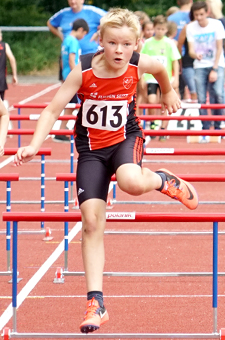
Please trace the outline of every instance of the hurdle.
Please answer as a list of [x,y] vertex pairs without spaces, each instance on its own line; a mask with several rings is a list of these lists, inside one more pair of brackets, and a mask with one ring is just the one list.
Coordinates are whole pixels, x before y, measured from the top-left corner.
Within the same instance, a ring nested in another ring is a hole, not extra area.
[[[74,170],[74,134],[73,130],[61,129],[63,130],[51,130],[49,134],[50,135],[69,135],[71,139],[70,144],[70,170],[72,174]],[[33,135],[35,130],[33,129],[13,129],[9,131],[8,130],[8,134],[15,135]],[[71,199],[73,199],[73,182],[71,182]]]
[[[17,103],[12,106],[17,109],[18,116],[14,118],[13,119],[11,114],[10,119],[14,120],[18,120],[18,129],[22,128],[21,127],[21,123],[20,120],[26,120],[25,118],[20,119],[21,113],[21,109],[43,109],[47,107],[49,103],[35,104],[31,104],[29,103],[25,104]],[[65,108],[73,108],[75,109],[80,107],[80,104],[78,104],[68,103]],[[40,114],[32,114],[34,115],[29,115],[29,120],[38,120],[40,116]],[[18,147],[22,146],[21,145],[21,138],[19,134],[18,136]],[[59,118],[58,119],[62,120],[66,118]],[[71,120],[71,115],[70,118]]]
[[[15,173],[11,173],[13,174],[0,174],[0,181],[5,181],[6,183],[6,211],[9,212],[11,211],[11,181],[18,181],[19,179],[19,174]],[[10,226],[10,221],[7,221],[6,224],[6,232],[2,232],[5,234],[6,234],[6,244],[7,264],[7,271],[3,272],[4,271],[0,272],[0,276],[11,275],[12,273],[10,265],[10,241],[11,237]]]
[[[41,182],[41,199],[40,201],[41,205],[41,211],[44,212],[45,210],[45,156],[50,156],[51,154],[51,148],[40,148],[36,155],[37,156],[41,156],[41,178],[40,176]],[[6,156],[10,156],[15,155],[18,149],[16,148],[6,148],[4,152],[5,157]],[[19,181],[26,180],[36,180],[36,178],[31,178],[33,177],[27,178],[22,178],[20,177]],[[41,222],[41,232],[45,233],[44,226],[44,222]],[[26,203],[28,202],[15,201],[11,201],[11,204]],[[0,201],[0,205],[1,204],[7,203],[3,201]]]
[[[64,183],[64,212],[68,212],[69,210],[69,204],[68,191],[69,189],[68,184],[69,180],[71,182],[76,180],[76,174],[56,174],[56,181],[63,181]],[[64,267],[68,272],[68,255],[69,245],[68,238],[69,230],[68,225],[69,225],[67,221],[65,221],[64,224]],[[58,283],[64,280],[60,274],[60,279],[59,281],[56,276],[56,280],[55,278],[54,283]]]
[[[126,333],[105,333],[84,335],[80,333],[21,333],[17,332],[17,261],[18,225],[19,222],[41,221],[44,216],[44,220],[50,222],[76,222],[81,221],[81,214],[68,212],[60,213],[16,213],[8,212],[3,214],[3,221],[13,221],[13,274],[12,297],[13,326],[12,333],[7,326],[3,331],[2,335],[4,340],[9,340],[9,338],[90,338],[111,338],[122,338],[126,339],[135,338],[179,338],[202,339],[225,339],[225,329],[218,330],[217,320],[218,310],[218,275],[224,275],[225,273],[218,273],[218,226],[219,222],[225,222],[225,213],[217,214],[192,214],[194,213],[186,214],[147,213],[129,212],[125,213],[121,212],[106,213],[106,222],[113,222],[186,222],[213,222],[213,264],[212,273],[203,273],[204,276],[212,275],[212,297],[213,319],[213,329],[212,333]],[[107,275],[122,276],[127,276],[129,273],[103,273]],[[178,276],[178,273],[167,273],[171,276]],[[133,273],[142,276],[146,273]],[[165,273],[158,273],[159,276],[165,276]],[[188,276],[194,273],[185,273]],[[84,275],[84,273],[76,273],[80,275]]]

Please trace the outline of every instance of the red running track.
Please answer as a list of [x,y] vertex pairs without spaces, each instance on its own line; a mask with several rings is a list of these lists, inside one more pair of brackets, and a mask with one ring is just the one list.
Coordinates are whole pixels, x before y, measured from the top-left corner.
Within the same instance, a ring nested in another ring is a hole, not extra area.
[[[211,278],[121,278],[104,277],[105,303],[110,315],[110,321],[95,334],[112,333],[171,333],[175,332],[190,333],[211,333],[213,328]],[[174,271],[212,271],[212,239],[211,235],[185,236],[161,236],[105,235],[106,259],[105,271],[163,272]],[[61,254],[38,281],[18,309],[18,332],[77,332],[85,309],[86,300],[85,282],[83,277],[66,277],[64,285],[53,284],[56,268],[63,265],[63,254]],[[18,266],[19,276],[24,279],[18,283],[18,292],[22,297],[23,289],[27,292],[32,279],[40,271],[44,271],[43,266],[57,249],[63,238],[63,222],[47,222],[52,231],[53,240],[49,242],[42,242],[43,235],[19,234],[19,261]],[[222,156],[193,156],[189,158],[177,155],[175,159],[170,156],[162,155],[157,157],[145,156],[151,163],[144,164],[154,171],[162,167],[168,167],[171,171],[188,175],[224,175],[225,169]],[[167,222],[144,222],[134,223],[118,221],[114,223],[107,223],[107,231],[186,231],[212,231],[211,222]],[[51,159],[58,163],[46,163],[46,177],[55,177],[56,173],[68,173],[70,145],[55,143],[49,139],[42,145],[52,149]],[[40,182],[22,182],[18,181],[12,184],[12,200],[40,199]],[[187,214],[188,210],[181,205],[177,206],[162,205],[164,206],[126,205],[126,211],[130,212],[158,214],[162,211],[166,214],[170,213]],[[195,184],[200,200],[224,200],[224,183],[202,183]],[[69,266],[72,270],[83,271],[80,246],[80,231],[71,240],[69,247]],[[10,304],[11,288],[6,277],[0,275],[0,320]],[[15,103],[44,89],[44,85],[20,87],[16,94],[11,86],[7,94],[13,93]],[[62,182],[47,181],[46,186],[46,200],[64,199]],[[225,314],[224,299],[225,284],[223,278],[219,278],[218,319],[218,329],[224,327]],[[189,149],[185,137],[173,136],[163,144],[156,140],[151,142],[150,146]],[[36,176],[40,175],[40,163],[33,162],[16,169],[20,177]],[[201,205],[195,213],[203,214],[224,214],[224,205]],[[29,204],[14,204],[11,212],[40,212],[40,206]],[[225,239],[222,234],[219,238],[219,271],[225,271]],[[5,255],[5,239],[1,234],[0,261],[0,269],[4,268],[6,262]],[[20,222],[19,230],[36,230],[40,227],[39,223]],[[54,213],[63,212],[63,204],[48,204],[45,212]],[[152,198],[166,201],[167,199],[158,192],[142,195],[139,200]],[[32,101],[36,104],[50,101],[54,91]],[[1,173],[16,173],[11,163],[1,168]],[[15,137],[8,138],[6,147],[14,148],[18,145]],[[36,123],[23,121],[22,128],[33,129]],[[132,198],[118,190],[118,199],[125,200]],[[215,144],[202,145],[203,149],[215,149]],[[23,136],[23,145],[29,142],[31,136]],[[224,150],[224,139],[220,144],[216,144],[217,149]],[[123,205],[115,207],[118,212],[124,212]],[[220,231],[225,230],[225,222],[220,222]],[[12,329],[12,318],[5,324]],[[70,222],[69,231],[74,230],[74,223]],[[5,213],[5,206],[1,204],[1,211]],[[6,226],[2,221],[1,230]],[[70,204],[70,213],[74,205]],[[218,163],[211,163],[212,158]],[[16,110],[11,114],[17,114]],[[21,97],[15,98],[17,94]]]

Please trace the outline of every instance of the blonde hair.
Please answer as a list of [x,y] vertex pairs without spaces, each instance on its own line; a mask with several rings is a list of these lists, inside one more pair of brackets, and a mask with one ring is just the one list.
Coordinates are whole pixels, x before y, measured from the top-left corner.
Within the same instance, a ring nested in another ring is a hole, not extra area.
[[148,15],[143,11],[135,11],[134,13],[138,18],[141,25],[145,24],[143,23],[149,21],[150,21],[150,19]]
[[126,26],[132,30],[135,34],[136,38],[140,38],[141,28],[138,17],[131,11],[127,9],[117,8],[111,8],[104,17],[101,18],[100,23],[100,36],[103,37],[105,30],[107,27],[116,28],[120,28],[124,26]]
[[205,2],[207,2],[209,6],[209,10],[211,14],[212,14],[215,19],[219,19],[223,17],[222,8],[223,8],[223,4],[221,0],[208,0]]
[[176,23],[172,21],[168,21],[167,26],[167,31],[166,36],[171,37],[171,36],[175,36],[177,32],[177,25]]
[[168,23],[167,19],[166,17],[162,15],[157,15],[159,16],[156,16],[153,23],[154,23],[154,27],[159,24],[160,25],[167,25]]
[[175,6],[173,6],[169,8],[166,12],[166,17],[167,17],[179,11],[179,7]]

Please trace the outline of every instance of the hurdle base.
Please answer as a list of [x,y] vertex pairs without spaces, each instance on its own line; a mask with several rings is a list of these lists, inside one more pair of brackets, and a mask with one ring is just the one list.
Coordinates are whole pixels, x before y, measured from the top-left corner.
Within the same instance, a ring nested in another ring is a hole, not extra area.
[[[17,278],[17,283],[18,283],[24,278]],[[14,281],[12,279],[8,281],[8,283],[12,283]]]
[[[221,143],[221,136],[206,136],[207,140],[206,144],[207,143]],[[200,143],[201,137],[203,136],[187,136],[187,143]]]
[[99,339],[182,339],[218,339],[223,340],[220,333],[96,333],[92,334],[70,333],[19,333],[14,331],[10,332],[10,329],[5,328],[2,335],[4,340],[8,340],[11,338],[18,338],[22,339],[27,338],[43,338],[78,339],[84,338]]

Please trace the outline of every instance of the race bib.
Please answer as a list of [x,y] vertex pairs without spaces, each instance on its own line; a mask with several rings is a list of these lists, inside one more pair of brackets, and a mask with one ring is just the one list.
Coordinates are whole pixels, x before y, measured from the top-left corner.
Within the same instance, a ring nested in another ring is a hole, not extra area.
[[153,56],[153,58],[157,59],[165,68],[167,65],[167,57],[163,56]]
[[107,101],[91,100],[89,99],[84,102],[83,106],[82,121],[82,125],[89,128],[93,128],[102,130],[117,131],[126,124],[127,120],[128,107],[128,103],[126,100],[122,101]]

